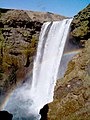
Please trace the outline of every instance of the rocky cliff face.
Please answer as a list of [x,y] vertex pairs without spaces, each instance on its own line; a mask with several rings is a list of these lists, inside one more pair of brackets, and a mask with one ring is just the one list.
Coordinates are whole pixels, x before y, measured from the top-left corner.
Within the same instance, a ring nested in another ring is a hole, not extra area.
[[66,72],[64,77],[60,80],[59,79],[56,85],[54,97],[54,101],[49,105],[49,116],[50,120],[89,120],[90,118],[90,111],[89,113],[90,107],[90,41],[89,39],[86,43],[85,47],[81,53],[77,55],[69,62],[67,71]]
[[43,23],[45,21],[61,20],[65,18],[64,16],[56,15],[52,13],[46,13],[36,12],[30,11],[16,10],[0,9],[0,94],[4,94],[2,93],[5,92],[18,82],[20,80],[24,80],[26,75],[26,73],[32,69],[32,65],[33,59],[35,55],[38,41],[39,37],[40,30]]
[[88,6],[81,11],[76,15],[75,15],[71,25],[71,33],[74,38],[74,41],[72,41],[78,43],[83,46],[86,39],[87,41],[90,37],[90,3]]
[[79,41],[79,43],[83,40],[85,41],[83,50],[78,54],[69,62],[67,71],[62,79],[58,80],[55,89],[54,96],[54,100],[50,105],[49,103],[49,108],[48,119],[51,120],[90,120],[90,35],[89,37],[90,29],[90,5],[88,5],[85,9],[81,11],[75,16],[73,21],[72,22],[72,31],[71,31],[74,38],[74,40]]

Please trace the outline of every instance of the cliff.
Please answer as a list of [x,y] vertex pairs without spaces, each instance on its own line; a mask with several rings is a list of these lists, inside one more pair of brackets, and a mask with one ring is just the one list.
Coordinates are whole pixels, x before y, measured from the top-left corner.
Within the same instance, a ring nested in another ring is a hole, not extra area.
[[71,33],[74,39],[74,41],[73,42],[82,44],[82,41],[84,41],[82,45],[83,45],[84,48],[83,49],[80,53],[73,57],[73,59],[69,62],[67,70],[64,76],[64,77],[57,81],[54,93],[54,100],[49,106],[48,120],[90,120],[90,35],[89,37],[90,31],[90,3],[86,8],[79,12],[74,18],[71,25]]
[[64,16],[56,15],[52,13],[46,12],[48,13],[35,12],[31,11],[15,10],[4,9],[0,9],[0,96],[8,90],[11,89],[13,85],[15,85],[20,81],[21,81],[25,80],[26,74],[30,71],[32,70],[32,65],[33,59],[36,53],[36,50],[39,37],[40,30],[43,23],[43,22],[48,21],[61,20],[65,18]]
[[75,15],[71,25],[71,33],[74,38],[73,41],[74,43],[78,43],[82,46],[83,46],[86,39],[87,41],[90,37],[90,3],[88,6],[81,11],[76,15]]

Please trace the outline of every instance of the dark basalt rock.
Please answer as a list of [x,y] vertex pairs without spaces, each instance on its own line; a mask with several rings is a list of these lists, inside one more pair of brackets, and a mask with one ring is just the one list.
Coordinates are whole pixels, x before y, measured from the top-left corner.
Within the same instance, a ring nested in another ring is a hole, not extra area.
[[13,116],[12,114],[6,111],[0,111],[0,120],[12,120]]
[[47,118],[47,114],[49,109],[48,104],[47,104],[40,110],[41,118],[40,120],[49,120]]

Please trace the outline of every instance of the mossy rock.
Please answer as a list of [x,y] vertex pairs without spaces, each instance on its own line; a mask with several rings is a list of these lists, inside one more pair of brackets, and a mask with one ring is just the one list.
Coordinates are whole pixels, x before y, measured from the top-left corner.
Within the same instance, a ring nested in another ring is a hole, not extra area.
[[87,39],[86,40],[90,38],[89,33],[90,35],[90,3],[86,8],[81,11],[76,15],[75,15],[73,20],[71,24],[71,30],[72,36],[76,38],[76,40],[80,39],[79,40],[85,39],[83,40]]
[[51,120],[89,120],[90,118],[90,111],[89,113],[90,107],[90,75],[88,71],[88,67],[90,64],[90,40],[89,40],[85,42],[85,48],[71,60],[68,65],[68,68],[63,78],[57,81],[54,93],[54,100],[53,102],[49,104],[49,108],[48,119]]

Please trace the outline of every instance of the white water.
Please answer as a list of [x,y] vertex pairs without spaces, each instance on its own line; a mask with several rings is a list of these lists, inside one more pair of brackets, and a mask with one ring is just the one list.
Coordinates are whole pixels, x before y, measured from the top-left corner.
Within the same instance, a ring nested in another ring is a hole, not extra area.
[[[69,29],[70,23],[71,23],[71,19],[67,20],[66,18],[65,20],[57,22],[53,22],[52,24],[48,22],[43,25],[40,36],[39,41],[40,39],[38,46],[36,58],[34,62],[33,75],[33,80],[31,89],[31,93],[35,93],[31,96],[36,99],[34,100],[39,102],[35,102],[37,107],[38,107],[40,111],[40,107],[41,108],[46,104],[53,101],[53,94],[54,88],[56,81],[59,65],[61,60],[65,44]],[[46,32],[49,29],[49,28],[47,27],[50,27],[50,29],[47,34]],[[46,36],[45,34],[46,33]]]
[[[56,84],[57,75],[59,67],[63,52],[66,40],[69,30],[70,24],[72,20],[73,19],[66,19],[62,21],[57,21],[52,23],[50,22],[46,22],[42,27],[41,31],[38,45],[36,58],[34,62],[33,70],[33,74],[31,87],[30,88],[29,82],[25,83],[24,85],[19,88],[16,89],[12,95],[4,109],[9,111],[9,112],[13,113],[15,118],[19,118],[18,117],[20,118],[16,120],[22,120],[20,117],[25,117],[26,115],[28,119],[29,116],[29,120],[34,120],[34,119],[38,120],[40,119],[37,115],[39,114],[39,111],[44,105],[53,101],[53,97],[55,82]],[[30,118],[34,115],[35,115],[38,117],[34,118]],[[31,113],[31,117],[30,115]],[[13,119],[15,120],[17,119]]]

